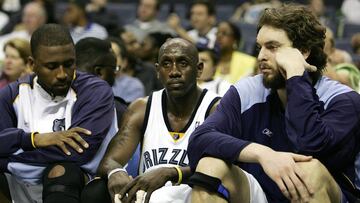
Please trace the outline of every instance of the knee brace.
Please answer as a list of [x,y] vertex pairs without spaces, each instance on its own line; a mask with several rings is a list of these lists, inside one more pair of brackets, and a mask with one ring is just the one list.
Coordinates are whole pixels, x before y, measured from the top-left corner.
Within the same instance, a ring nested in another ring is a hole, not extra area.
[[[82,189],[84,186],[84,174],[81,170],[80,167],[72,163],[57,163],[50,166],[45,169],[43,177],[43,198],[44,202],[67,202],[63,199],[70,199],[79,200]],[[50,178],[48,176],[50,171],[57,165],[63,166],[65,170],[64,174],[58,177]]]
[[188,183],[191,187],[196,186],[203,188],[211,192],[212,192],[216,193],[229,202],[230,202],[230,194],[227,188],[222,184],[220,179],[213,177],[210,176],[199,172],[195,172],[190,178],[188,181]]

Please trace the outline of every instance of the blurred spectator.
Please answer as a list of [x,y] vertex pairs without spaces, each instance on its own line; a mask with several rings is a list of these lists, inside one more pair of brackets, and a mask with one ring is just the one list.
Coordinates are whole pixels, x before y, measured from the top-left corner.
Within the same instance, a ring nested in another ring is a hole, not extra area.
[[325,5],[325,1],[323,0],[307,0],[308,6],[308,8],[312,11],[314,15],[318,17],[319,21],[325,26],[327,26],[333,30],[336,30],[339,26],[339,15],[335,7]]
[[85,9],[87,1],[85,0],[71,0],[67,8],[63,19],[65,24],[66,24],[70,26],[70,32],[73,39],[75,43],[81,39],[84,38],[89,37],[93,37],[101,39],[103,39],[107,38],[108,34],[105,28],[102,26],[89,20],[86,12]]
[[23,76],[31,72],[30,68],[27,65],[27,61],[29,56],[31,55],[30,46],[29,42],[27,40],[14,38],[6,43],[4,46],[5,57],[3,65],[2,72],[0,78],[0,88],[1,88]]
[[[45,8],[41,3],[37,2],[33,2],[26,4],[26,5],[23,11],[22,22],[21,26],[23,27],[23,30],[27,31],[30,35],[38,28],[47,22],[47,14]],[[20,30],[21,28],[18,27],[17,30]]]
[[151,33],[144,38],[144,40],[141,45],[141,52],[139,52],[139,55],[142,61],[152,64],[155,64],[158,60],[158,56],[159,50],[161,46],[167,39],[172,38],[172,35],[166,33],[154,32],[155,33]]
[[57,23],[57,20],[55,18],[55,7],[56,1],[54,0],[32,0],[35,1],[43,5],[43,6],[46,11],[47,16],[47,20],[46,23]]
[[216,41],[220,47],[220,59],[218,64],[216,73],[215,77],[220,77],[233,84],[243,77],[252,75],[253,73],[256,62],[256,58],[254,57],[238,51],[238,47],[241,40],[241,33],[238,27],[234,24],[229,21],[224,21],[218,24],[217,38]]
[[20,23],[21,23],[22,13],[23,6],[21,1],[19,0],[0,0],[1,10],[0,8],[1,12],[2,12],[8,16],[8,19],[6,23],[1,28],[1,30],[0,35],[7,34],[13,31],[15,26]]
[[324,1],[322,0],[308,0],[308,5],[309,9],[313,12],[313,14],[319,18],[320,22],[326,25],[326,19],[324,15],[325,15],[325,8]]
[[105,8],[107,4],[108,1],[106,0],[91,0],[86,6],[86,11],[89,12],[97,12]]
[[112,50],[114,51],[117,61],[117,65],[119,69],[115,80],[115,84],[113,85],[113,89],[114,95],[122,98],[128,103],[130,103],[136,99],[144,96],[145,91],[142,82],[138,79],[134,77],[127,75],[122,72],[123,71],[123,67],[126,67],[128,63],[128,54],[126,48],[124,44],[120,39],[113,37],[109,38],[109,39],[111,43]]
[[314,15],[321,18],[321,16],[323,16],[325,12],[325,8],[324,1],[322,0],[308,0],[308,6],[311,11],[312,11]]
[[262,12],[265,8],[273,7],[277,7],[281,5],[281,2],[278,0],[251,0],[253,1],[249,1],[245,2],[238,7],[231,18],[231,21],[238,22],[253,24],[257,24],[260,16]]
[[[7,34],[0,37],[0,50],[2,50],[4,43],[9,40],[13,38],[22,38],[27,40],[30,41],[30,37],[35,30],[42,25],[46,23],[47,16],[44,7],[39,3],[35,2],[31,2],[27,4],[26,5],[23,10],[22,22],[22,26],[19,27],[19,29]],[[0,59],[4,58],[3,52],[0,52]]]
[[360,33],[358,33],[354,35],[353,36],[351,40],[351,43],[353,51],[353,53],[354,53],[360,56]]
[[128,61],[127,65],[123,67],[123,73],[137,78],[141,81],[145,88],[145,95],[149,95],[155,90],[163,89],[160,82],[157,78],[154,64],[144,63],[140,58],[140,43],[136,39],[135,35],[131,32],[125,31],[120,35],[125,44],[126,48],[128,52]]
[[[40,4],[44,9],[46,14],[46,23],[56,23],[55,14],[55,0],[23,0],[19,1],[19,9],[12,8],[9,10],[3,10],[8,14],[10,18],[8,23],[1,29],[1,34],[7,34],[15,30],[23,29],[22,27],[23,25],[21,24],[24,10],[25,5],[31,2],[35,2]],[[11,4],[15,5],[14,4],[13,2],[16,2],[16,0],[7,0],[12,2]],[[6,0],[5,0],[3,4],[3,6],[7,2]]]
[[216,32],[217,30],[215,26],[216,22],[216,15],[215,6],[213,2],[211,1],[201,0],[197,0],[191,5],[190,21],[193,28],[192,30],[188,31],[188,35],[196,42],[198,42],[202,40],[208,41],[208,47],[210,48],[214,47],[216,36]]
[[110,12],[107,8],[108,1],[106,0],[91,0],[86,6],[86,11],[88,15],[91,20],[92,21],[101,25],[105,27],[109,34],[113,31],[112,30],[117,28],[118,26],[118,13]]
[[335,66],[334,68],[337,75],[337,80],[343,84],[344,84],[350,87],[359,93],[360,91],[359,87],[360,79],[360,72],[358,68],[355,65],[347,63],[343,63]]
[[199,42],[207,44],[209,48],[213,48],[215,44],[216,36],[216,32],[217,30],[215,26],[216,22],[216,14],[215,7],[214,3],[210,0],[195,0],[192,4],[190,8],[190,22],[193,29],[187,32],[181,25],[180,19],[178,15],[174,13],[170,15],[168,19],[168,23],[177,33],[181,37],[195,43]]
[[343,63],[351,63],[352,61],[351,55],[347,52],[343,50],[337,49],[335,46],[335,42],[333,33],[328,27],[326,30],[326,35],[325,42],[324,51],[328,56],[328,62],[330,67],[333,67],[338,64]]
[[152,32],[158,32],[175,34],[173,30],[165,23],[163,23],[156,19],[161,5],[159,1],[161,0],[140,0],[137,10],[137,19],[131,24],[126,25],[125,28],[126,30],[131,32],[135,34],[135,36],[139,42],[142,42],[147,35]]
[[134,33],[129,31],[122,30],[119,32],[121,32],[119,36],[123,41],[125,44],[126,48],[129,53],[130,56],[136,57],[140,57],[141,45],[137,39]]
[[214,49],[210,49],[200,44],[196,44],[199,52],[199,61],[203,63],[204,64],[202,73],[199,79],[198,80],[198,84],[201,88],[206,89],[222,96],[225,94],[231,85],[230,83],[220,78],[213,79],[216,71],[216,67],[218,60],[218,53],[215,53]]
[[149,95],[154,91],[162,89],[163,87],[157,77],[154,65],[151,65],[147,63],[145,63],[138,59],[133,57],[129,56],[128,60],[128,64],[124,69],[124,73],[137,78],[141,81],[144,86],[145,90],[145,96]]
[[358,0],[344,0],[344,1],[341,7],[342,14],[344,15],[346,22],[353,24],[355,24],[360,25],[360,1]]

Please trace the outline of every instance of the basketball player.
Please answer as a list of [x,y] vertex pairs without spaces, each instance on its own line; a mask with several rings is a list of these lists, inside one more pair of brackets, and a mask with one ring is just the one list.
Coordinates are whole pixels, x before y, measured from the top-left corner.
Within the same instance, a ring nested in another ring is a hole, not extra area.
[[[259,49],[258,60],[261,74],[241,80],[229,89],[214,113],[190,136],[188,149],[190,166],[196,171],[189,181],[195,185],[192,194],[192,202],[252,202],[256,203],[273,202],[313,202],[318,203],[329,202],[334,203],[359,202],[359,192],[355,186],[356,172],[354,165],[360,149],[360,95],[348,87],[321,75],[328,61],[324,49],[325,29],[311,11],[302,6],[286,4],[277,8],[268,8],[264,10],[258,24],[257,45]],[[245,173],[250,173],[256,178],[256,182],[247,181]],[[225,194],[213,189],[221,185],[228,190]],[[253,191],[250,187],[255,184],[260,185],[262,190]],[[262,201],[253,200],[261,195],[267,195]]]
[[86,175],[94,175],[108,143],[117,130],[117,124],[114,118],[115,113],[113,96],[111,87],[103,80],[97,77],[79,72],[75,72],[75,50],[73,41],[68,30],[60,25],[48,24],[41,27],[34,32],[31,39],[31,48],[32,56],[29,61],[35,74],[22,78],[6,87],[0,91],[0,177],[0,192],[1,202],[30,203],[36,202],[55,203],[59,202],[78,203]]
[[[203,122],[207,115],[215,108],[215,104],[219,99],[216,94],[200,89],[197,85],[197,78],[201,75],[203,64],[199,62],[197,49],[194,45],[185,40],[177,38],[168,41],[160,48],[158,62],[156,66],[157,74],[165,89],[154,92],[148,97],[137,100],[130,105],[124,116],[124,122],[120,130],[111,143],[101,163],[99,173],[104,179],[108,178],[108,189],[112,199],[118,193],[122,202],[130,202],[135,199],[135,194],[141,190],[146,192],[145,203],[151,198],[151,202],[168,202],[189,199],[191,188],[181,182],[190,176],[186,147],[190,133]],[[139,176],[132,180],[123,168],[140,142],[142,147],[141,151]]]
[[[116,73],[119,69],[116,64],[116,58],[114,53],[111,48],[111,44],[110,41],[100,39],[92,37],[88,37],[82,39],[77,42],[75,46],[76,56],[76,66],[78,70],[92,74],[97,76],[106,81],[110,86],[114,85]],[[114,99],[118,122],[118,126],[122,125],[121,124],[122,117],[127,108],[127,104],[122,98],[114,96]]]

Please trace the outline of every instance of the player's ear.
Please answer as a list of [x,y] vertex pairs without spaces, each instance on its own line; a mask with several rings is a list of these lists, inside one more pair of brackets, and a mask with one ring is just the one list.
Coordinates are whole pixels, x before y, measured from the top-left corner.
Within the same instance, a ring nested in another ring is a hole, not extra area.
[[35,61],[33,57],[31,56],[29,56],[27,60],[27,64],[31,71],[35,72],[34,68],[35,69],[36,69],[35,65]]
[[102,68],[97,66],[97,67],[94,68],[94,74],[100,77],[102,76]]

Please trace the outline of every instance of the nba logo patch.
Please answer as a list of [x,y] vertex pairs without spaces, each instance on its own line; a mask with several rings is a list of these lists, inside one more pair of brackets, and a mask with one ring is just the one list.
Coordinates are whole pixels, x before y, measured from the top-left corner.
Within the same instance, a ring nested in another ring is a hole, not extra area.
[[65,118],[61,119],[55,119],[53,122],[53,132],[62,131],[66,130],[65,129]]

